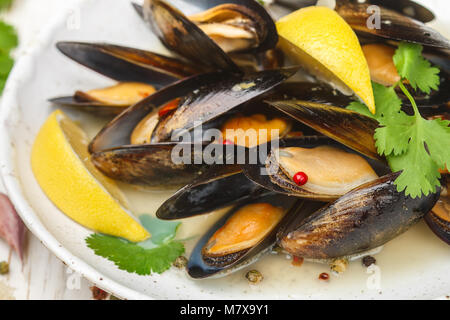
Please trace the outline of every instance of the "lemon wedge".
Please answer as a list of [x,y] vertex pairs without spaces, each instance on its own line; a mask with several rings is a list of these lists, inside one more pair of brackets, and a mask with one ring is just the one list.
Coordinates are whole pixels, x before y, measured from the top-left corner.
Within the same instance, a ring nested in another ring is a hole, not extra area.
[[136,242],[148,239],[150,235],[129,212],[127,202],[124,196],[113,180],[106,177],[91,163],[87,147],[88,141],[86,134],[61,111],[57,110],[51,114],[39,131],[33,146],[31,159],[32,169],[39,184],[50,200],[63,212],[75,221],[88,228],[106,234],[124,238],[131,241]]
[[294,61],[301,64],[310,72],[318,78],[332,83],[341,91],[346,94],[355,93],[368,107],[371,112],[375,114],[375,105],[369,68],[357,37],[351,27],[334,11],[326,7],[313,6],[300,9],[280,19],[276,24],[280,39],[280,45],[283,51]]

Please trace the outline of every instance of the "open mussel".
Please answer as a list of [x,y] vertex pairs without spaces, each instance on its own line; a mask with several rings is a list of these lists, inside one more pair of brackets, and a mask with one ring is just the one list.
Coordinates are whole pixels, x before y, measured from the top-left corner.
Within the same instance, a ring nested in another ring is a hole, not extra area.
[[[450,76],[448,62],[450,56],[446,52],[439,50],[432,50],[428,49],[424,56],[440,68],[440,83],[439,90],[433,90],[428,94],[423,94],[418,91],[411,88],[410,92],[412,93],[418,106],[426,115],[435,114],[440,110],[445,109],[450,101]],[[391,86],[395,85],[401,80],[393,61],[393,57],[395,53],[395,47],[385,43],[375,43],[369,43],[361,46],[369,66],[372,81],[387,86]],[[409,99],[397,88],[397,93],[401,98],[406,112],[411,112],[412,110]],[[409,86],[406,80],[404,85]]]
[[336,2],[336,10],[357,33],[381,38],[418,43],[428,46],[443,48],[450,48],[450,41],[444,37],[437,31],[427,26],[421,22],[411,18],[404,14],[383,7],[384,2],[378,7],[380,18],[380,24],[376,26],[376,20],[372,28],[368,22],[374,20],[370,17],[375,13],[379,13],[369,9],[371,3],[361,3],[357,1],[341,0]]
[[[287,69],[281,69],[269,70],[243,76],[236,76],[230,75],[223,77],[219,74],[213,74],[205,75],[202,82],[197,82],[195,91],[186,96],[182,97],[177,106],[172,112],[163,115],[154,129],[150,139],[151,143],[175,139],[179,139],[182,135],[198,126],[213,120],[248,101],[265,93],[295,74],[298,68],[291,68]],[[258,123],[258,118],[253,120]]]
[[398,192],[394,182],[400,173],[393,173],[363,185],[351,191],[332,203],[313,213],[297,225],[292,224],[279,233],[279,242],[282,248],[296,256],[312,259],[331,259],[345,257],[366,251],[380,246],[406,231],[413,225],[418,222],[432,209],[439,197],[439,192],[413,199],[402,192]]
[[428,225],[433,232],[446,243],[450,245],[450,196],[448,192],[449,185],[449,181],[447,181],[447,185],[441,194],[441,197],[431,211],[425,216],[425,220]]
[[203,4],[207,4],[210,8],[205,11],[189,16],[189,19],[195,23],[226,52],[262,52],[276,47],[277,39],[275,25],[265,9],[262,8],[256,1],[250,0],[239,1],[203,1]]
[[97,114],[112,114],[117,115],[124,111],[128,107],[135,104],[145,98],[157,91],[153,86],[144,83],[132,82],[123,82],[112,86],[99,89],[95,89],[84,92],[85,91],[76,91],[73,96],[55,98],[48,100],[54,104],[67,107],[74,107]]
[[373,137],[376,129],[379,125],[377,121],[371,118],[355,112],[341,108],[311,102],[295,100],[289,101],[269,101],[270,104],[286,114],[325,135],[368,157],[377,160],[382,160],[377,151]]
[[[227,53],[258,53],[263,54],[262,59],[272,61],[268,66],[278,63],[278,58],[273,55],[275,47],[278,41],[278,37],[273,20],[264,8],[254,0],[234,1],[199,1],[195,3],[204,11],[195,14],[188,17],[165,2],[158,0],[147,0],[142,8],[135,5],[135,7],[144,19],[149,22],[152,28],[166,47],[183,57],[214,70],[224,70],[239,73],[240,69]],[[235,61],[243,60],[244,69],[251,61],[240,55]],[[273,52],[268,57],[264,52]]]
[[[245,164],[241,166],[245,175],[256,184],[271,191],[297,197],[322,201],[330,201],[338,198],[358,186],[366,182],[376,180],[379,175],[385,175],[390,169],[383,163],[358,154],[338,142],[323,136],[305,136],[285,139],[269,143],[265,146],[261,146],[257,148],[264,148],[266,152],[259,150],[248,151],[261,155],[267,154],[267,157],[259,157],[257,164]],[[300,184],[296,181],[295,176],[300,172],[307,177],[307,182]]]
[[205,234],[196,245],[190,257],[187,268],[189,274],[193,279],[198,279],[223,276],[247,266],[258,259],[262,255],[270,251],[276,243],[276,233],[292,218],[285,214],[295,205],[300,206],[299,199],[278,195],[268,195],[234,207]]
[[99,73],[117,81],[118,84],[110,87],[85,91],[78,91],[72,96],[49,99],[53,104],[69,107],[76,107],[80,109],[102,113],[118,114],[128,107],[152,94],[157,90],[176,81],[195,74],[201,72],[201,68],[195,67],[186,62],[147,51],[131,48],[107,44],[71,42],[59,42],[56,47],[64,54],[75,61]]
[[[191,143],[190,136],[184,136],[190,130],[203,125],[228,112],[246,102],[270,90],[295,73],[296,69],[279,69],[243,76],[238,76],[218,72],[195,76],[162,89],[128,109],[113,120],[94,138],[89,147],[92,154],[92,160],[99,170],[112,178],[130,183],[154,186],[176,186],[188,184],[204,169],[205,164],[201,156],[199,161],[195,161],[195,155],[192,163],[197,165],[175,165],[171,157],[173,153],[180,153],[183,149],[181,144],[177,146],[180,138],[187,139],[186,144]],[[200,155],[207,146],[200,140],[198,146]],[[173,100],[177,101],[173,110],[166,112],[167,107]],[[136,130],[143,134],[144,138],[137,137]],[[146,124],[153,121],[153,126]],[[219,143],[225,148],[225,144]],[[164,170],[160,171],[160,165]],[[173,171],[168,173],[171,167]],[[184,174],[180,172],[186,170]]]
[[[359,3],[364,3],[370,5],[375,5],[382,6],[389,9],[397,12],[419,21],[426,23],[431,21],[435,19],[435,15],[429,10],[423,6],[413,1],[409,0],[397,0],[393,1],[379,0],[350,0],[350,2]],[[275,0],[276,4],[287,8],[292,10],[296,10],[305,7],[310,6],[317,5],[318,0]]]
[[196,62],[213,70],[218,70],[229,71],[235,73],[242,72],[226,53],[194,23],[181,12],[167,3],[161,0],[146,0],[143,7],[143,15],[145,19],[150,25],[153,31],[159,38],[164,45],[170,50],[177,53],[181,56]]

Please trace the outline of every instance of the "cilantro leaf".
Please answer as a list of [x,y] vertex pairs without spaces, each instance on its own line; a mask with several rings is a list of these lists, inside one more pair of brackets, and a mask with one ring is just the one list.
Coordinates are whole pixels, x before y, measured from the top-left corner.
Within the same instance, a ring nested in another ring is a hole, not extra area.
[[161,274],[170,268],[173,261],[184,253],[184,247],[182,243],[177,241],[172,241],[158,246],[154,248],[148,249],[142,247],[136,244],[120,238],[98,234],[93,234],[85,240],[89,248],[93,249],[96,254],[114,262],[119,269],[140,275],[149,275],[154,272]]
[[439,75],[440,69],[431,66],[430,62],[423,57],[422,54],[423,47],[421,45],[407,42],[401,42],[393,58],[396,67],[401,77],[408,80],[410,84],[415,90],[418,88],[422,91],[428,94],[430,93],[431,89],[438,90],[440,80]]
[[89,248],[93,249],[96,254],[105,258],[113,262],[122,270],[141,275],[149,275],[155,272],[160,274],[169,269],[175,260],[184,253],[185,249],[183,244],[179,241],[174,241],[175,236],[180,223],[176,222],[163,221],[148,215],[143,215],[139,218],[142,224],[152,235],[151,239],[138,243],[133,243],[123,239],[111,236],[99,234],[93,234],[85,240]]
[[180,225],[180,222],[167,221],[158,219],[149,215],[143,215],[139,217],[141,223],[147,231],[149,231],[151,235],[151,241],[156,244],[160,244],[174,239],[177,230]]
[[[402,172],[395,182],[398,192],[403,192],[413,198],[435,192],[440,183],[440,175],[439,170],[450,166],[450,127],[450,122],[439,119],[429,120],[422,118],[414,99],[401,81],[394,86],[388,88],[373,82],[373,87],[376,106],[376,113],[373,117],[379,122],[380,127],[376,129],[374,137],[378,153],[386,157],[391,168],[395,172]],[[423,91],[437,89],[440,81],[438,75],[439,69],[431,67],[430,63],[421,56],[422,49],[421,45],[402,43],[396,53],[395,58],[397,67],[401,76],[407,79],[414,88],[418,87]],[[410,101],[415,115],[409,116],[401,110],[402,103],[395,90],[396,86],[400,88]],[[359,102],[354,102],[346,108],[371,117],[364,105]]]
[[[440,120],[442,119],[428,120],[422,118],[414,103],[415,115],[410,117],[411,122],[409,126],[405,126],[403,133],[397,133],[409,138],[405,154],[398,155],[391,155],[387,157],[390,166],[393,171],[402,171],[402,173],[395,182],[398,191],[405,191],[405,194],[414,198],[420,196],[423,192],[424,196],[436,191],[436,187],[440,185],[439,179],[440,177],[439,169],[444,169],[450,162],[450,150],[448,147],[450,144],[450,121]],[[402,84],[400,86],[406,95],[410,95]],[[392,136],[395,140],[399,137]]]
[[4,55],[0,54],[0,76],[3,76],[8,75],[13,66],[14,62],[14,60],[8,55]]
[[384,87],[383,85],[373,82],[372,85],[374,93],[376,109],[375,115],[371,114],[367,107],[362,102],[352,102],[347,109],[357,112],[375,119],[380,123],[380,128],[376,129],[374,138],[376,142],[375,144],[380,155],[388,155],[393,154],[398,155],[406,152],[407,146],[410,136],[408,131],[412,121],[401,109],[402,102],[397,95],[393,87]]
[[408,144],[410,140],[412,133],[414,120],[413,117],[406,116],[405,118],[392,121],[385,121],[383,126],[376,129],[374,137],[376,146],[379,154],[387,156],[392,155],[400,155],[406,152],[408,148]]

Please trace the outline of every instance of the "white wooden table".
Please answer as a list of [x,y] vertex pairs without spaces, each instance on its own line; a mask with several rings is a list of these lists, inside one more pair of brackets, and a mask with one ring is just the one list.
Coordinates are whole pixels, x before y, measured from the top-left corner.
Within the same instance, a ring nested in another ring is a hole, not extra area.
[[[18,299],[92,299],[91,284],[69,269],[46,248],[42,245],[40,241],[29,232],[23,265],[15,253],[10,250],[6,243],[0,240],[0,261],[10,261],[10,273],[5,276],[0,276],[0,300],[13,298]],[[13,6],[10,11],[4,14],[4,19],[17,27],[20,39],[20,46],[14,54],[17,59],[33,46],[36,36],[45,24],[51,17],[72,4],[72,0],[15,0]],[[0,185],[0,193],[4,186]]]

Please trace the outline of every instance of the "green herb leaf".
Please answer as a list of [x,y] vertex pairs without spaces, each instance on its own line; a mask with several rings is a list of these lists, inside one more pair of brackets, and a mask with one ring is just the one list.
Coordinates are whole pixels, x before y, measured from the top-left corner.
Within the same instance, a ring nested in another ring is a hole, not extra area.
[[440,80],[439,75],[440,69],[431,66],[430,62],[423,57],[422,54],[423,47],[418,44],[403,42],[401,42],[395,54],[393,59],[400,76],[405,79],[409,80],[410,84],[415,90],[418,88],[422,91],[428,94],[430,93],[431,89],[438,90]]
[[170,268],[174,260],[184,253],[184,247],[182,243],[177,241],[171,241],[150,249],[146,249],[136,244],[123,239],[105,235],[93,234],[85,240],[89,248],[93,249],[96,254],[114,262],[119,269],[140,275],[149,275],[154,272],[161,274]]
[[[385,87],[373,82],[373,87],[376,106],[376,113],[373,117],[380,123],[380,127],[376,129],[374,137],[378,153],[386,157],[391,168],[395,172],[402,172],[395,182],[398,192],[403,192],[413,198],[435,192],[440,183],[440,176],[439,169],[443,169],[450,164],[450,122],[439,119],[429,120],[422,118],[413,98],[401,81],[397,85],[409,99],[414,110],[414,115],[410,116],[401,111],[401,101],[395,91],[395,87]],[[408,43],[401,43],[394,57],[395,63],[400,75],[408,80],[412,87],[428,92],[432,89],[437,89],[440,81],[438,75],[439,69],[431,67],[430,63],[421,56],[422,46]],[[358,102],[354,102],[346,108],[370,116],[365,106]]]
[[415,198],[422,194],[427,195],[436,191],[436,187],[440,185],[439,179],[440,175],[438,170],[445,168],[446,163],[450,163],[450,150],[448,147],[450,144],[450,121],[436,120],[426,120],[420,117],[416,117],[417,122],[410,129],[411,137],[407,152],[399,156],[389,156],[387,159],[393,171],[403,171],[396,181],[398,191],[405,190],[405,194]]
[[121,238],[98,234],[94,234],[85,239],[89,248],[93,249],[96,254],[114,262],[119,269],[134,273],[141,275],[148,275],[152,273],[162,273],[170,268],[175,259],[182,255],[185,250],[184,245],[179,241],[174,240],[178,228],[181,223],[173,222],[163,221],[148,215],[143,215],[139,218],[142,224],[152,235],[152,238],[143,242],[137,243],[133,243]]
[[13,1],[14,0],[0,0],[0,10],[8,9],[11,5]]

